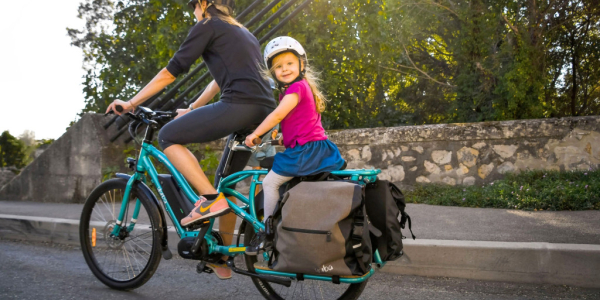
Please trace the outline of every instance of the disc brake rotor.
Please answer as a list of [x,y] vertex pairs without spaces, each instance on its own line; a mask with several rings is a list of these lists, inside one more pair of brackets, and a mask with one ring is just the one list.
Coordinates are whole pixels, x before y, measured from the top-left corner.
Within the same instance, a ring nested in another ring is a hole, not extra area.
[[110,220],[105,226],[103,230],[104,238],[104,239],[106,243],[109,248],[117,250],[121,249],[121,248],[125,242],[124,239],[122,239],[117,236],[112,236],[112,232],[115,226],[116,226],[116,221],[114,220]]

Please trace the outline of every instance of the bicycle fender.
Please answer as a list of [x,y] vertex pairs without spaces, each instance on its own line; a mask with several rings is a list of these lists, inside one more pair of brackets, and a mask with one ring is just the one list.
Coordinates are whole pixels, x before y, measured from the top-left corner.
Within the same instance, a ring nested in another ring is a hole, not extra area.
[[[161,220],[162,227],[161,242],[161,246],[168,246],[168,236],[166,220],[164,213],[160,206],[159,201],[149,187],[143,182],[137,181],[134,186],[137,190],[148,198],[152,200],[157,209],[158,209]],[[131,175],[122,173],[116,173],[116,177],[127,180],[131,179]]]

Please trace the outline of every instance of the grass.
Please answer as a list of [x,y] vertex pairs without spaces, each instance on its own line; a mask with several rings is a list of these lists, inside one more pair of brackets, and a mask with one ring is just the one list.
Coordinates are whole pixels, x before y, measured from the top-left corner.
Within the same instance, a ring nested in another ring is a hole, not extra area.
[[519,173],[509,174],[503,179],[481,186],[453,186],[433,184],[417,185],[413,190],[405,192],[406,202],[411,203],[418,203],[436,205],[471,207],[516,209],[537,211],[544,210],[556,211],[561,210],[600,210],[600,170],[592,170],[588,171],[571,171],[567,172],[551,171],[528,171]]

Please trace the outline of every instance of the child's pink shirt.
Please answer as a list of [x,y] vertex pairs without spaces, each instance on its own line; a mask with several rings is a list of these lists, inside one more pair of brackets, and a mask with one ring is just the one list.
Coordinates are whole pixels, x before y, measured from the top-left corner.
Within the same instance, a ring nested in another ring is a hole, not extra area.
[[281,101],[285,95],[296,93],[299,98],[297,106],[281,121],[281,126],[284,143],[285,148],[294,148],[296,144],[303,145],[309,142],[315,141],[328,140],[321,123],[321,116],[317,111],[316,106],[312,92],[306,80],[302,80],[292,84],[278,100]]

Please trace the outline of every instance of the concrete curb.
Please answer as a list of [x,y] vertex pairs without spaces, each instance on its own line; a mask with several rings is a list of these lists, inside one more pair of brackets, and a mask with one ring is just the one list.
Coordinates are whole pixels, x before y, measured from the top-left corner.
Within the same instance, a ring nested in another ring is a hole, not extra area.
[[387,264],[383,270],[391,273],[424,276],[437,276],[465,278],[469,279],[565,285],[594,288],[600,288],[600,245],[541,243],[502,242],[465,241],[437,240],[405,240],[405,255],[396,261]]
[[[405,240],[405,255],[396,261],[386,264],[382,271],[396,274],[441,277],[453,277],[470,279],[578,286],[590,288],[600,288],[600,245],[539,243],[499,242],[437,240]],[[78,220],[0,214],[0,238],[79,245]],[[174,230],[169,230],[169,246],[175,255],[178,238]]]

